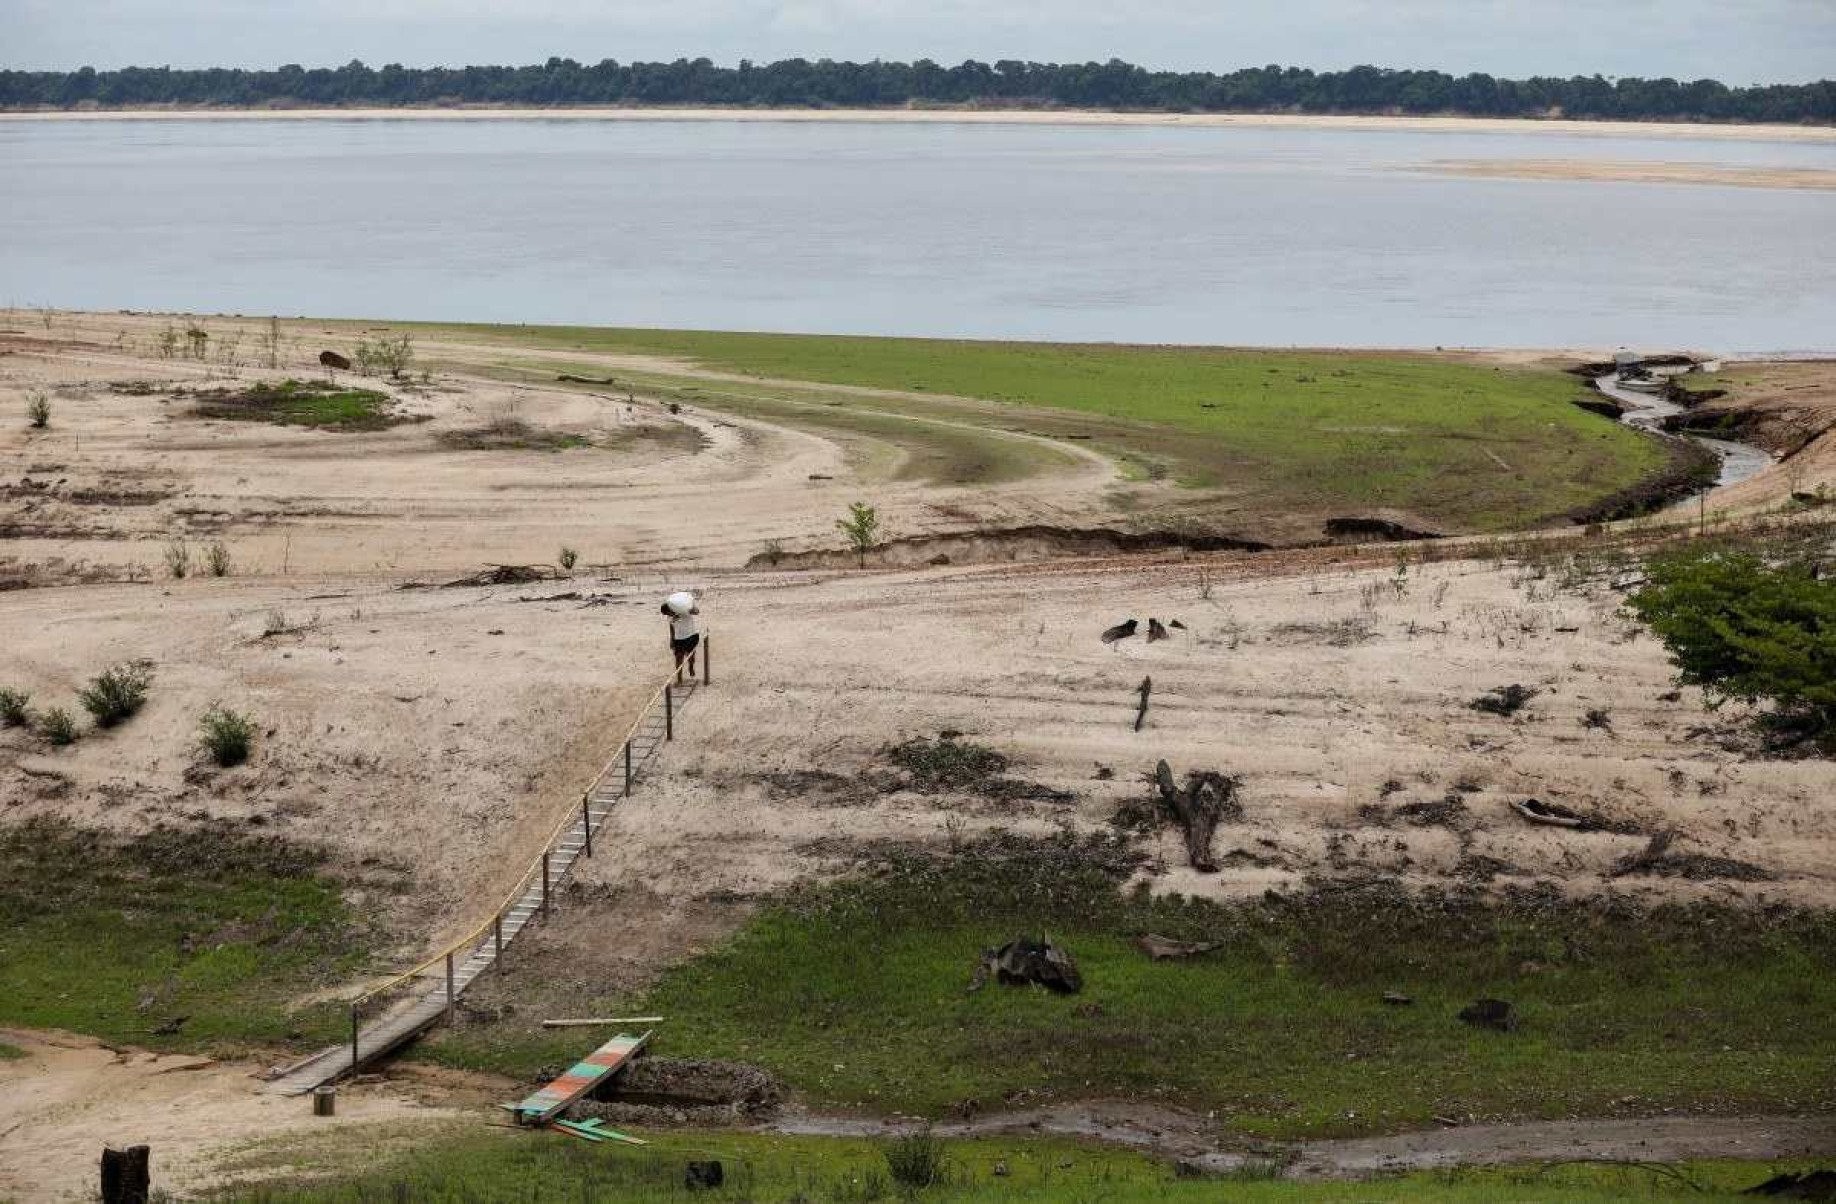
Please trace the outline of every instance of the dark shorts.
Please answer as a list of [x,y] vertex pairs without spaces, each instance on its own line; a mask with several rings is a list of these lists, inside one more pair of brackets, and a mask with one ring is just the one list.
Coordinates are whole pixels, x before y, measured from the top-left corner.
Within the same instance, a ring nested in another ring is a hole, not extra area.
[[685,657],[695,652],[699,645],[701,637],[699,633],[679,640],[671,639],[671,647],[677,657]]

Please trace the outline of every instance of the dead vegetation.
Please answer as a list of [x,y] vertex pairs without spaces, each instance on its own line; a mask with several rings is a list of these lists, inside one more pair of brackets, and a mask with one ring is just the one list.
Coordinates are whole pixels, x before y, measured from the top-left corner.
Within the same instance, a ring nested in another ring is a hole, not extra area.
[[901,787],[923,793],[957,793],[1004,801],[1030,800],[1061,803],[1074,800],[1070,793],[1033,782],[1006,776],[1011,763],[1009,758],[995,750],[961,738],[961,733],[947,730],[934,739],[917,737],[886,748],[885,757],[905,773]]
[[1210,852],[1215,829],[1222,823],[1240,820],[1244,811],[1238,795],[1243,779],[1210,770],[1190,770],[1182,790],[1176,785],[1171,768],[1164,759],[1157,763],[1153,777],[1159,804],[1167,819],[1178,824],[1183,831],[1189,864],[1200,873],[1216,873],[1219,867]]
[[1759,866],[1732,858],[1705,854],[1672,851],[1678,834],[1672,829],[1653,834],[1643,851],[1623,857],[1614,864],[1611,873],[1613,877],[1638,876],[1673,877],[1697,880],[1768,881],[1775,875]]

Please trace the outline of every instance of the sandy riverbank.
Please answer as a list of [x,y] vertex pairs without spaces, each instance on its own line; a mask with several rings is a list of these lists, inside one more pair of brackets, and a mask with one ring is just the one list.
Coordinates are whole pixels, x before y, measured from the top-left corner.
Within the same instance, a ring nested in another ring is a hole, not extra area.
[[1813,168],[1748,167],[1686,162],[1621,162],[1562,159],[1533,160],[1475,159],[1467,160],[1439,160],[1420,169],[1435,174],[1547,181],[1578,181],[1715,185],[1752,188],[1836,190],[1836,171]]
[[1481,133],[1530,133],[1578,136],[1836,142],[1836,126],[1821,126],[1395,116],[1131,112],[1080,110],[862,109],[748,109],[701,107],[620,108],[616,107],[494,108],[430,108],[241,109],[221,108],[158,108],[0,113],[0,120],[47,121],[142,120],[438,120],[697,121],[756,122],[1023,125],[1276,128]]

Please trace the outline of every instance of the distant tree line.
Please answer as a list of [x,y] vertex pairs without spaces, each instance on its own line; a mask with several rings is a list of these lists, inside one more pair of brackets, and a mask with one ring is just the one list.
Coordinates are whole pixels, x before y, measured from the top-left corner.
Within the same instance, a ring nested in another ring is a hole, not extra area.
[[1717,81],[1600,77],[1510,79],[1362,66],[1335,73],[1271,66],[1227,73],[1150,71],[1127,63],[1040,64],[1007,60],[946,67],[925,59],[911,63],[790,59],[765,65],[718,66],[706,58],[660,63],[579,62],[552,57],[543,65],[412,69],[394,63],[377,69],[356,61],[335,69],[287,65],[275,70],[141,68],[60,72],[0,71],[0,108],[58,108],[168,105],[229,107],[675,105],[766,107],[881,107],[913,104],[1193,112],[1280,112],[1656,120],[1836,123],[1836,81],[1731,88]]

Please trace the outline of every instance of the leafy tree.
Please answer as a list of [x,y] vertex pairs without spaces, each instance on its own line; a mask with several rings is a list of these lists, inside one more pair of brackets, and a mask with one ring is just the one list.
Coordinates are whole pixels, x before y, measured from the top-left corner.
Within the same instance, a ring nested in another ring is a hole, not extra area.
[[1714,706],[1731,699],[1773,705],[1765,724],[1789,738],[1815,741],[1825,751],[1836,751],[1836,580],[1819,580],[1814,559],[1805,557],[1772,564],[1751,550],[1697,545],[1650,559],[1647,585],[1629,599],[1628,607],[1662,639],[1677,665],[1681,682],[1703,686]]
[[837,521],[836,525],[848,539],[850,546],[858,555],[860,566],[864,568],[866,553],[875,546],[879,528],[879,519],[876,508],[858,501],[851,504],[847,518]]

